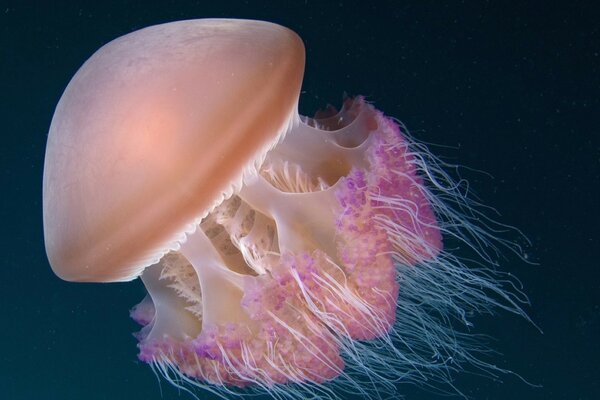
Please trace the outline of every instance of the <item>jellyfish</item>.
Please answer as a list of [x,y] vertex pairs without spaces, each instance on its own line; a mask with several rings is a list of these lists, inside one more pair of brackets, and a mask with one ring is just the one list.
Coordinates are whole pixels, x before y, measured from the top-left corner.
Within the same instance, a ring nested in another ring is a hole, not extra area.
[[[346,97],[339,111],[331,106],[309,118],[297,113],[305,59],[303,42],[293,31],[272,23],[247,20],[203,19],[166,23],[127,34],[100,48],[78,71],[64,91],[51,122],[44,165],[43,210],[45,246],[52,270],[63,280],[82,282],[114,282],[141,279],[149,295],[129,313],[142,327],[136,335],[140,358],[177,387],[206,389],[223,397],[265,392],[278,399],[341,398],[348,392],[372,399],[395,393],[400,382],[419,382],[427,386],[452,386],[453,373],[469,367],[495,373],[500,369],[485,361],[485,349],[470,330],[472,314],[503,309],[527,318],[522,308],[526,296],[493,268],[498,247],[516,248],[506,240],[495,238],[498,226],[445,170],[446,165],[409,135],[403,125],[379,111],[363,97]],[[471,257],[454,253],[457,245],[469,249]]]

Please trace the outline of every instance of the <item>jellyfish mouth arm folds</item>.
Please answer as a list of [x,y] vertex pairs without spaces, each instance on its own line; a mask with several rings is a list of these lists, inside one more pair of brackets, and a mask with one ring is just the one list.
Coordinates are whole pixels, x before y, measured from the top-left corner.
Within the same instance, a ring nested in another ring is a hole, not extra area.
[[[145,326],[139,334],[140,359],[177,373],[183,380],[225,388],[256,386],[277,394],[279,384],[297,383],[306,388],[341,377],[348,390],[364,393],[363,387],[347,374],[365,372],[370,380],[389,375],[389,365],[398,370],[393,379],[413,375],[413,368],[425,378],[446,379],[447,360],[459,359],[494,370],[473,355],[480,350],[462,334],[455,335],[447,325],[454,318],[469,327],[464,310],[488,310],[491,304],[520,312],[518,307],[491,278],[469,272],[460,261],[442,249],[441,231],[452,228],[435,214],[446,210],[424,184],[421,155],[414,152],[399,126],[360,98],[347,100],[339,114],[318,119],[296,118],[284,138],[268,152],[255,171],[246,175],[239,190],[212,210],[178,248],[141,275],[156,309],[150,322],[151,307],[147,299],[132,311],[132,317]],[[434,361],[423,358],[425,350],[435,353]],[[324,397],[336,397],[322,388]],[[375,362],[373,370],[365,364]]]
[[213,244],[199,226],[195,232],[188,235],[186,241],[181,246],[180,252],[192,265],[199,279],[201,293],[203,293],[203,323],[208,324],[223,324],[230,321],[246,322],[247,318],[240,308],[234,305],[241,303],[244,277],[228,268],[215,248]]
[[278,246],[281,253],[292,252],[313,251],[320,248],[335,257],[336,252],[335,245],[336,230],[335,225],[335,210],[339,207],[332,191],[323,191],[303,193],[284,193],[270,185],[262,176],[256,176],[249,179],[240,192],[239,197],[255,209],[268,216],[275,221],[277,228]]
[[[221,363],[214,368],[225,368],[224,361],[235,358],[230,347],[238,343],[238,357],[252,358],[264,368],[267,364],[279,371],[288,371],[274,381],[325,381],[342,374],[343,363],[340,357],[342,342],[352,339],[372,339],[386,335],[394,321],[397,290],[394,266],[382,233],[365,215],[367,182],[360,182],[370,165],[367,154],[375,143],[368,133],[377,128],[372,119],[375,111],[360,100],[348,103],[356,113],[349,119],[350,110],[343,110],[343,116],[321,121],[307,121],[293,125],[283,141],[270,151],[256,174],[248,176],[238,193],[215,208],[181,246],[177,256],[172,255],[163,262],[149,268],[142,277],[156,306],[154,320],[144,328],[140,346],[145,359],[154,360],[164,357],[174,337],[189,351],[201,356],[202,362],[178,361],[180,369],[191,369],[190,375],[213,381],[219,379],[207,376],[206,359]],[[238,366],[220,379],[236,386],[247,378],[265,383],[265,371],[255,366],[251,372]],[[291,349],[301,349],[307,356],[285,365],[280,362]],[[329,124],[340,129],[334,132],[321,129],[309,124]],[[257,337],[262,337],[263,345],[251,347]],[[163,343],[152,349],[152,341]]]
[[[142,278],[155,308],[154,319],[149,326],[146,317],[139,322],[149,327],[144,339],[148,341],[169,338],[182,339],[195,337],[201,330],[202,325],[211,326],[233,321],[248,322],[248,319],[239,306],[243,293],[243,276],[227,268],[222,258],[202,229],[198,227],[195,232],[188,234],[186,242],[182,243],[179,254],[183,255],[174,262],[189,264],[187,280],[197,280],[198,288],[194,291],[185,288],[182,282],[173,281],[169,278],[178,273],[173,270],[178,266],[150,267],[144,271]],[[147,300],[135,309],[141,314],[146,306]],[[196,301],[196,315],[190,311]],[[192,275],[189,267],[194,271]],[[198,296],[202,292],[202,299]]]

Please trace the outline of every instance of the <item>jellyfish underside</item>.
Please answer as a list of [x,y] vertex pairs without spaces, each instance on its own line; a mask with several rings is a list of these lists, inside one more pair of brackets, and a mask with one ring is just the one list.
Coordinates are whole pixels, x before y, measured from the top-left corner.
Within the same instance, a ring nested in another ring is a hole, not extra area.
[[[468,362],[482,368],[494,368],[477,359],[478,345],[452,327],[451,319],[467,325],[467,310],[486,311],[495,305],[522,314],[518,304],[522,299],[503,290],[490,276],[468,272],[460,260],[443,251],[441,233],[463,228],[475,241],[488,241],[485,233],[467,221],[457,228],[456,217],[423,183],[423,175],[432,177],[441,171],[427,169],[423,153],[415,151],[400,127],[359,97],[346,100],[339,114],[331,109],[317,118],[300,117],[282,140],[268,154],[256,173],[246,178],[240,190],[211,211],[178,250],[167,254],[159,263],[147,268],[141,277],[150,295],[131,311],[132,317],[144,326],[138,335],[141,359],[156,367],[176,385],[184,383],[230,392],[238,388],[260,388],[284,398],[302,397],[307,390],[325,398],[338,396],[321,384],[336,379],[344,389],[368,395],[363,381],[380,382],[376,391],[394,393],[393,382],[401,380],[448,382],[455,363]],[[280,384],[298,384],[298,390],[282,390]],[[453,186],[444,193],[461,201]]]

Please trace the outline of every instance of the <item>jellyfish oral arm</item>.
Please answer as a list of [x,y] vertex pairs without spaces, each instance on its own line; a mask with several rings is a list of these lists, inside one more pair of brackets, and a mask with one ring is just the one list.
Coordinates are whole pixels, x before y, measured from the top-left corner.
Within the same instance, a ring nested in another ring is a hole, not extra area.
[[[157,310],[149,323],[147,299],[132,311],[132,317],[145,326],[139,334],[140,359],[176,372],[184,380],[193,379],[194,384],[216,385],[226,391],[257,385],[275,394],[282,388],[279,384],[297,383],[305,389],[338,378],[360,392],[361,386],[347,377],[347,371],[363,371],[372,380],[389,369],[393,381],[410,375],[415,368],[426,377],[449,378],[438,370],[447,368],[445,358],[424,360],[423,350],[453,355],[479,365],[468,342],[461,344],[447,340],[453,334],[445,324],[454,312],[463,317],[468,303],[480,308],[490,301],[478,285],[504,296],[494,283],[473,275],[443,249],[441,237],[444,221],[435,218],[439,205],[423,183],[420,155],[414,153],[399,126],[359,98],[346,102],[340,116],[321,120],[301,119],[265,157],[254,173],[246,174],[240,189],[210,211],[179,248],[145,271],[142,277]],[[442,317],[437,323],[427,312],[430,303]],[[366,360],[380,364],[372,370],[361,362]],[[390,354],[382,357],[379,348],[389,349]],[[411,338],[404,348],[403,337]],[[303,398],[300,393],[289,398]]]
[[[193,233],[188,234],[185,242],[180,245],[178,262],[188,264],[193,268],[192,278],[187,277],[181,271],[168,273],[161,265],[148,267],[141,276],[155,307],[154,318],[148,326],[145,341],[193,338],[199,334],[203,327],[231,323],[248,323],[249,319],[240,306],[243,293],[243,276],[228,268],[214,245],[199,226]],[[185,294],[181,281],[198,281],[199,287],[198,292]],[[194,315],[188,311],[192,301],[198,301],[201,311]],[[169,278],[177,274],[180,281],[178,285]],[[202,300],[200,303],[200,293],[202,293]]]
[[181,245],[180,252],[191,263],[198,277],[203,298],[203,323],[211,325],[218,324],[248,322],[248,318],[241,308],[240,305],[243,294],[243,276],[229,269],[212,243],[199,226],[195,232],[188,235],[186,241]]
[[239,194],[240,198],[257,210],[274,220],[277,228],[278,246],[281,253],[292,252],[313,251],[317,249],[322,249],[334,258],[336,257],[335,239],[336,235],[335,222],[335,211],[339,207],[333,191],[323,191],[300,193],[285,193],[275,188],[261,176],[255,176],[246,181]]

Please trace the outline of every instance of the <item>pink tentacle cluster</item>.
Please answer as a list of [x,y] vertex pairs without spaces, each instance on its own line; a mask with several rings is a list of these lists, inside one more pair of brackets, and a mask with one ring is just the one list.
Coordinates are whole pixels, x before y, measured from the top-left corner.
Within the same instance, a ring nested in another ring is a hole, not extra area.
[[[394,324],[396,313],[396,301],[399,290],[395,261],[403,257],[409,265],[434,256],[441,250],[441,237],[407,143],[396,124],[375,110],[361,98],[346,102],[343,117],[364,118],[368,131],[352,135],[365,138],[350,149],[334,144],[340,155],[360,150],[361,161],[358,166],[353,166],[328,189],[335,205],[327,212],[331,215],[334,249],[308,248],[301,251],[291,251],[281,247],[277,256],[263,254],[265,274],[245,274],[242,289],[243,295],[239,304],[249,320],[216,325],[204,323],[198,336],[179,340],[167,337],[147,339],[143,332],[139,335],[140,359],[147,362],[163,362],[176,367],[185,376],[215,384],[242,387],[254,384],[265,386],[294,382],[322,383],[341,375],[344,369],[343,351],[347,340],[368,340],[385,336]],[[134,309],[131,316],[143,325],[149,324],[148,305],[144,304]]]

